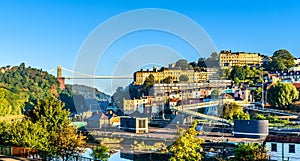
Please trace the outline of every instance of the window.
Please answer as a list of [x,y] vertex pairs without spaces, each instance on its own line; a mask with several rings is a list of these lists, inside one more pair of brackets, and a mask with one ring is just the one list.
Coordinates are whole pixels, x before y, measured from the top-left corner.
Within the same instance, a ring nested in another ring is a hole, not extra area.
[[271,151],[273,152],[277,152],[277,144],[275,143],[271,143]]
[[289,144],[289,153],[295,153],[295,145],[293,144]]

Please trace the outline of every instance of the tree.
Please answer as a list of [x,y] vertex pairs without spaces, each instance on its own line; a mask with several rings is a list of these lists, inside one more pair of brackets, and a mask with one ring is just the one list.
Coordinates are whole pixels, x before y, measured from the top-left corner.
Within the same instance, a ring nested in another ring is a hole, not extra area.
[[29,112],[28,116],[32,122],[32,123],[36,124],[40,124],[40,126],[48,132],[47,141],[48,144],[47,149],[41,149],[44,151],[50,156],[55,155],[60,157],[64,156],[68,159],[68,155],[81,153],[85,144],[83,136],[77,133],[77,129],[69,124],[71,123],[68,118],[69,112],[63,109],[63,103],[53,98],[49,98],[45,100],[39,100],[33,110]]
[[259,88],[252,90],[252,94],[255,101],[260,101],[262,98],[262,89],[260,86]]
[[[239,80],[245,80],[246,76],[246,72],[245,71],[242,67],[238,66],[234,66],[232,69],[231,74],[231,79],[234,80],[238,81]],[[235,82],[236,84],[238,83],[236,82]]]
[[176,67],[182,70],[192,69],[192,68],[188,62],[188,61],[184,59],[180,59],[175,63],[175,67]]
[[219,97],[221,93],[219,89],[214,89],[213,91],[212,89],[211,96],[213,98],[218,98]]
[[145,80],[142,87],[143,89],[143,93],[148,96],[149,96],[150,87],[151,89],[155,83],[155,79],[153,75],[151,73]]
[[230,103],[225,103],[223,106],[223,110],[222,117],[225,119],[230,119],[228,120],[237,119],[250,120],[250,115],[246,113],[244,113],[243,108],[243,107],[234,102]]
[[294,57],[290,52],[284,49],[280,49],[282,50],[278,50],[273,53],[271,64],[272,70],[277,70],[275,71],[281,70],[285,70],[290,68],[294,66],[295,66]]
[[181,82],[188,82],[189,81],[189,77],[186,75],[180,75],[179,80]]
[[103,161],[108,161],[109,155],[109,151],[110,151],[109,147],[108,147],[104,145],[102,145],[94,147],[92,155],[95,159]]
[[289,83],[286,83],[278,82],[274,84],[273,84],[267,92],[267,100],[270,105],[274,107],[279,108],[285,109],[289,107],[287,106],[290,105],[293,101],[294,100],[298,98],[298,94],[299,95],[297,90],[296,87]]
[[267,149],[263,146],[260,145],[256,143],[251,143],[247,144],[239,144],[237,148],[234,149],[234,160],[237,161],[267,161],[268,159]]
[[162,80],[163,83],[167,83],[168,84],[173,82],[173,81],[172,77],[169,76]]
[[180,129],[179,132],[180,132],[180,136],[176,142],[168,148],[170,153],[172,153],[172,158],[171,156],[170,161],[179,161],[177,160],[184,161],[192,161],[196,160],[199,161],[202,159],[202,155],[198,152],[203,150],[200,144],[204,143],[202,142],[204,141],[200,138],[195,137],[197,133],[196,129],[197,121],[194,121],[191,127],[186,131],[184,129]]

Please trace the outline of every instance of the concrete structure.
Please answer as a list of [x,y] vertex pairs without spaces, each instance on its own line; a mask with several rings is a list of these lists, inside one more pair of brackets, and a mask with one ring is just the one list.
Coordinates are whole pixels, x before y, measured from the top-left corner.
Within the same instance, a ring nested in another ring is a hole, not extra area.
[[268,120],[234,120],[234,137],[254,138],[266,138],[269,133]]
[[123,116],[121,117],[120,118],[120,127],[122,130],[137,133],[148,133],[148,118],[139,118],[133,117]]
[[284,160],[295,161],[299,161],[300,159],[300,154],[299,156],[300,150],[300,136],[276,136],[270,135],[265,139],[266,147],[269,151],[271,158],[272,161],[280,161]]
[[219,55],[220,55],[219,62],[221,68],[229,68],[236,65],[237,66],[257,66],[257,67],[262,65],[262,57],[260,54],[256,53],[237,52],[235,52],[227,51],[223,50],[224,51],[221,51]]

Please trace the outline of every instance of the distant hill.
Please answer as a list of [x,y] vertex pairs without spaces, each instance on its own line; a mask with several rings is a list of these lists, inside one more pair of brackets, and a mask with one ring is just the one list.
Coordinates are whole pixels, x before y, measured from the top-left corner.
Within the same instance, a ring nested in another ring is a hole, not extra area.
[[57,80],[53,75],[49,74],[41,69],[34,68],[30,67],[26,67],[24,63],[22,63],[18,66],[14,66],[12,67],[8,66],[0,68],[0,98],[1,102],[0,111],[6,111],[2,115],[20,114],[26,110],[30,110],[38,99],[42,99],[53,96],[57,97],[61,91],[59,88],[59,84]]
[[83,85],[79,85],[75,84],[77,85],[66,85],[65,89],[59,96],[62,101],[65,102],[65,108],[69,109],[73,113],[81,113],[90,110],[96,110],[100,111],[105,109],[107,106],[111,98],[112,97],[102,92],[95,88]]
[[[110,96],[94,88],[82,85],[66,85],[66,87],[63,91],[59,87],[59,83],[56,77],[40,69],[25,66],[25,63],[22,63],[18,66],[10,66],[0,67],[0,116],[14,115],[18,115],[23,113],[31,109],[36,103],[38,99],[44,99],[48,97],[55,97],[59,99],[65,103],[65,108],[70,110],[71,112],[78,113],[86,111],[91,108],[91,102],[94,104],[99,103],[103,108],[106,104],[102,102],[109,102]],[[75,105],[81,107],[76,109]]]
[[94,99],[100,101],[109,101],[111,96],[106,94],[103,92],[102,92],[95,88],[83,85],[79,85],[75,84],[76,85],[70,85],[72,89],[72,93],[75,94],[79,94],[83,96],[84,96],[85,99]]

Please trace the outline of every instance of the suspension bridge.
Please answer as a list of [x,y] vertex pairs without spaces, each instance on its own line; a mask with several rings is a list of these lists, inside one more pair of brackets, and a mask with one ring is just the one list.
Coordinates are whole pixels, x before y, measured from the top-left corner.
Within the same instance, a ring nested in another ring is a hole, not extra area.
[[[105,76],[93,75],[79,72],[66,68],[62,66],[58,66],[54,68],[47,71],[49,73],[54,71],[55,69],[57,72],[57,78],[60,79],[92,79],[133,79],[133,75],[124,75],[118,76],[114,75],[110,76]],[[63,70],[68,72],[72,74],[74,75],[72,76],[63,76],[62,73]]]

